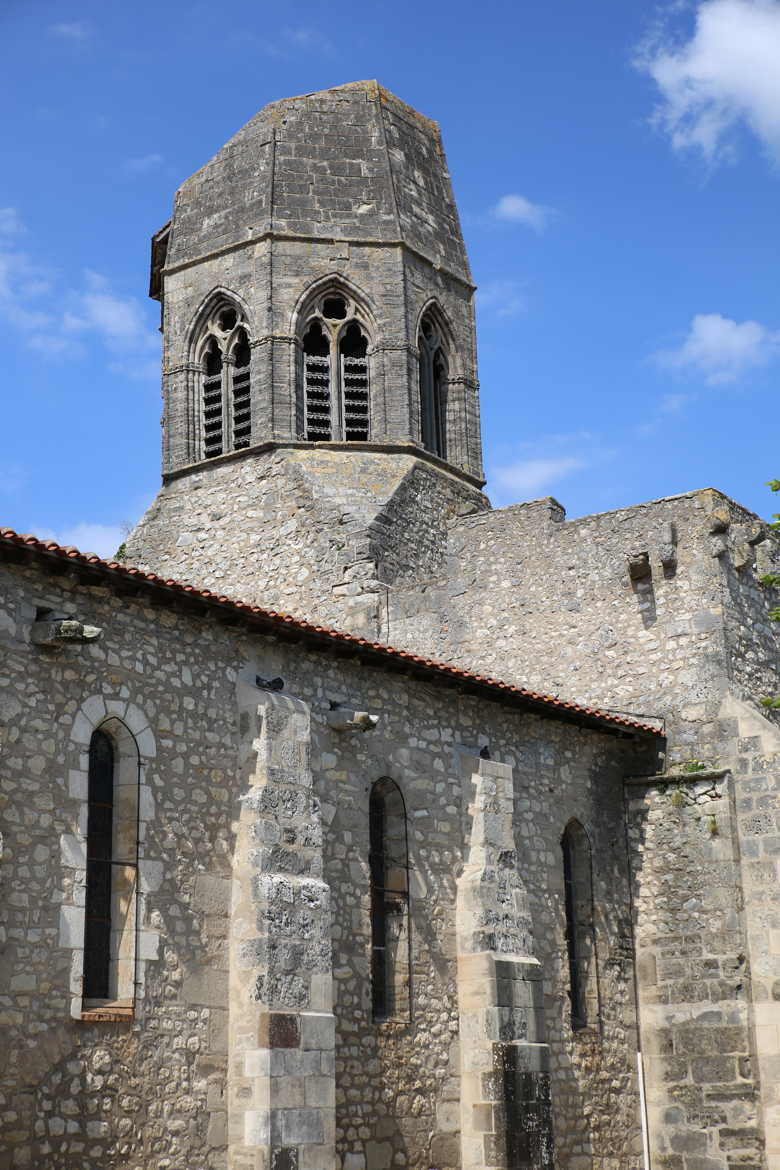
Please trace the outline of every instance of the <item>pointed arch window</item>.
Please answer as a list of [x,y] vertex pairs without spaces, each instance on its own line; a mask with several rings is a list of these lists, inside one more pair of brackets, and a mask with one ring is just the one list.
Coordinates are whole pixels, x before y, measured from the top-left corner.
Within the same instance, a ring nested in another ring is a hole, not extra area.
[[321,297],[307,320],[303,337],[303,386],[305,438],[310,441],[367,441],[370,434],[370,419],[368,334],[359,317],[357,305],[348,297],[330,293]]
[[371,901],[371,965],[373,1018],[409,1018],[411,1007],[408,844],[405,806],[400,789],[390,778],[382,778],[374,784],[370,793],[369,814]]
[[591,848],[587,834],[580,823],[573,819],[566,827],[561,840],[563,865],[566,936],[572,1028],[576,1030],[597,1025],[599,1014],[599,999],[596,957]]
[[250,446],[252,425],[251,410],[251,347],[245,323],[238,309],[226,301],[221,301],[211,313],[204,328],[200,346],[202,372],[202,458],[207,459]]
[[446,458],[446,389],[448,370],[446,354],[441,333],[432,315],[426,313],[421,323],[418,339],[420,382],[421,435],[423,447],[442,458]]
[[139,757],[134,738],[123,724],[114,718],[93,732],[89,745],[84,954],[82,995],[85,1007],[106,1002],[132,1004],[135,991],[137,907],[139,787]]

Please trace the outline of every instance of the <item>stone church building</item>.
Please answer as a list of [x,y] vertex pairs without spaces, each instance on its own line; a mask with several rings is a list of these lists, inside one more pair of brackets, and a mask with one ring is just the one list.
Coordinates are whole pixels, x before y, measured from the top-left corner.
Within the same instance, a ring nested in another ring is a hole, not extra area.
[[780,563],[776,536],[754,515],[710,488],[569,522],[553,498],[493,510],[483,491],[472,281],[438,126],[371,81],[269,104],[177,191],[172,220],[153,237],[151,293],[161,303],[163,342],[163,486],[115,562],[0,529],[0,767],[2,771],[0,1170],[780,1170],[780,733],[759,699],[778,690],[778,597],[759,580]]

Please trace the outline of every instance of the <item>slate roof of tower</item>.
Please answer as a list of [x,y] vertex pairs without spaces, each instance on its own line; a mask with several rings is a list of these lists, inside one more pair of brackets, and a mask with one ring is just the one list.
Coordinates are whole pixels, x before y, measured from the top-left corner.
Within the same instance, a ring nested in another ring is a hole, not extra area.
[[282,640],[300,642],[312,649],[360,659],[367,664],[454,686],[461,690],[545,716],[617,733],[662,736],[663,730],[633,718],[562,700],[384,645],[242,602],[112,561],[27,534],[19,534],[9,528],[0,528],[0,560],[35,560],[55,572],[65,570],[67,566],[80,570],[88,581],[115,587],[126,594],[138,592],[154,598],[159,603],[179,604],[204,616],[230,617],[253,632],[274,636]]
[[[177,193],[167,265],[173,266],[267,233],[349,241],[401,241],[468,282],[472,281],[438,125],[373,81],[360,81],[310,94],[279,100],[266,106],[227,142],[205,166],[184,182]],[[226,187],[233,192],[233,199],[223,197]]]

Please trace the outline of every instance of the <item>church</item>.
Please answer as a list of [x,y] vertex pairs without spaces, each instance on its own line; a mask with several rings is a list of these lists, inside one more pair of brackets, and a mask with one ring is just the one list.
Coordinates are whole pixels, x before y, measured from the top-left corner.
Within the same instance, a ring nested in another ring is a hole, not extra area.
[[438,125],[371,80],[277,101],[264,108],[176,192],[172,218],[152,239],[150,295],[160,302],[163,349],[162,488],[114,561],[0,528],[0,768],[2,772],[0,1170],[780,1170],[780,730],[760,698],[780,691],[777,593],[760,579],[780,566],[778,536],[756,516],[711,487],[572,521],[552,497],[494,510],[484,492],[472,280]]

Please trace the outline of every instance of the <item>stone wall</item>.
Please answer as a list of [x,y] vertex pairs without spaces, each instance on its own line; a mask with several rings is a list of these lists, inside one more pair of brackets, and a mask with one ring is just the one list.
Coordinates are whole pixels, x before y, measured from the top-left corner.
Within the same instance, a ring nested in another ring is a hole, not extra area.
[[[262,1014],[327,1013],[323,985],[309,1007],[293,997],[295,947],[307,945],[281,924],[276,966],[279,994],[272,1003],[229,991],[234,985],[259,988],[272,956],[230,933],[230,890],[238,873],[237,833],[249,772],[239,716],[257,677],[280,676],[309,726],[311,778],[323,825],[322,879],[332,901],[333,1010],[336,1018],[335,1139],[345,1170],[456,1169],[461,1163],[459,1015],[456,956],[456,882],[473,839],[472,787],[464,783],[463,753],[473,761],[487,743],[499,774],[511,777],[517,879],[526,892],[534,961],[542,975],[544,1032],[549,1049],[553,1133],[562,1164],[635,1167],[639,1137],[631,974],[626,948],[627,865],[621,827],[620,785],[624,774],[654,770],[656,749],[604,732],[587,730],[257,636],[63,577],[40,576],[32,567],[3,572],[3,745],[6,836],[3,871],[9,918],[2,956],[7,1058],[2,1074],[4,1132],[0,1166],[68,1170],[115,1161],[132,1170],[174,1170],[185,1163],[215,1168],[253,1165],[277,1117],[280,1144],[308,1170],[326,1165],[327,1154],[326,1085],[305,1080],[329,1075],[323,1029],[263,1024]],[[108,712],[127,718],[129,703],[144,715],[155,744],[142,781],[149,790],[140,859],[142,983],[132,1019],[73,1018],[72,949],[62,927],[83,896],[83,877],[68,853],[84,815],[80,771],[87,730]],[[381,775],[397,780],[407,804],[411,869],[412,1021],[372,1022],[369,971],[368,791]],[[571,815],[581,820],[593,842],[603,1029],[586,1038],[572,1036],[568,1021],[560,833]],[[267,817],[254,867],[284,889],[301,865],[314,866],[314,839],[293,843],[294,824],[278,818],[279,846],[267,836],[275,822]],[[39,606],[74,614],[105,630],[99,641],[55,651],[30,645],[30,627]],[[246,886],[268,923],[287,921],[267,882]],[[333,719],[333,703],[377,716],[374,730],[354,731]],[[250,1010],[257,1025],[248,1046],[236,1033],[238,1011]],[[271,765],[292,768],[292,741],[283,733]],[[264,1050],[276,1071],[277,1086],[263,1079]],[[228,1078],[230,1052],[242,1062]],[[268,693],[257,689],[257,712]]]
[[706,490],[570,521],[554,499],[534,501],[453,521],[445,571],[439,578],[389,589],[384,640],[539,690],[588,703],[667,717],[672,756],[681,760],[695,754],[704,727],[717,713],[726,691],[736,684],[743,695],[771,693],[780,650],[780,628],[766,619],[773,593],[758,584],[757,575],[773,558],[777,540],[759,519],[716,491]]
[[684,773],[630,783],[628,803],[640,978],[640,1008],[653,1165],[670,1170],[763,1165],[764,1140],[751,1015],[752,990],[733,785],[728,771]]
[[482,492],[441,468],[411,455],[373,451],[336,451],[304,444],[189,471],[166,484],[127,542],[126,559],[165,578],[170,577],[313,621],[375,638],[384,618],[386,590],[380,584],[443,571],[448,520],[487,505]]

